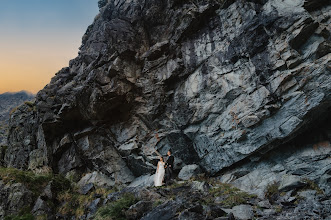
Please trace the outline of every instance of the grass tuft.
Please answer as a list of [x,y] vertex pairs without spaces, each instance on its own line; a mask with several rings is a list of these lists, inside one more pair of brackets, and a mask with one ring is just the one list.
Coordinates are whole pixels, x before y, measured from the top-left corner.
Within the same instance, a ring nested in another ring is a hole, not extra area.
[[314,181],[307,178],[303,179],[303,182],[307,184],[306,185],[304,189],[310,189],[315,190],[317,194],[324,194],[323,190],[317,185]]
[[100,208],[97,212],[94,219],[98,220],[105,219],[109,219],[124,220],[126,219],[125,215],[125,211],[129,209],[130,206],[138,202],[138,201],[133,194],[128,193],[123,195],[123,197],[122,197],[116,201],[113,202],[106,206]]
[[270,202],[272,202],[276,201],[280,194],[278,187],[279,189],[279,183],[275,182],[271,183],[273,184],[270,184],[266,187],[265,196]]

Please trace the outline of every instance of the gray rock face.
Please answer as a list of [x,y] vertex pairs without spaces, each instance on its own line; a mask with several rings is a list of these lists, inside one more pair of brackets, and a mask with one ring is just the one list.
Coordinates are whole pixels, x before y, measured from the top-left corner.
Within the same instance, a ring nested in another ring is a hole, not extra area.
[[178,175],[178,179],[179,178],[183,180],[187,180],[196,175],[202,172],[201,171],[201,170],[198,165],[194,164],[190,165],[187,165],[183,167],[180,171]]
[[[330,4],[299,0],[239,1],[164,1],[141,0],[135,1],[112,0],[100,2],[100,13],[83,37],[78,57],[71,61],[69,67],[61,69],[46,87],[36,95],[36,112],[29,113],[24,105],[10,119],[9,147],[4,161],[10,166],[38,170],[46,166],[59,173],[97,171],[106,175],[116,183],[128,183],[138,176],[154,171],[156,149],[163,155],[170,147],[176,159],[184,164],[197,164],[210,174],[215,174],[248,158],[254,158],[289,141],[313,125],[316,120],[325,118],[331,108],[330,46]],[[321,174],[325,183],[329,181],[328,173]],[[306,172],[309,167],[302,167],[295,172]],[[324,157],[325,153],[320,153],[320,157]]]
[[166,203],[161,205],[154,209],[145,216],[140,219],[145,220],[155,220],[153,219],[165,220],[174,219],[175,215],[176,215],[176,211],[178,208],[176,203],[174,202],[168,202]]
[[0,217],[2,220],[5,216],[12,215],[17,215],[27,204],[29,205],[33,202],[32,197],[32,192],[27,189],[26,188],[23,184],[19,183],[11,184],[5,184],[1,179],[0,181]]
[[143,175],[145,176],[141,176],[137,178],[129,184],[129,187],[149,187],[154,185],[154,179],[155,175]]
[[82,187],[86,185],[91,183],[96,186],[101,187],[110,187],[115,185],[113,184],[115,184],[113,180],[108,178],[108,177],[102,174],[95,171],[96,172],[85,174],[77,184],[78,186]]
[[139,201],[139,202],[131,206],[125,213],[127,219],[132,220],[139,219],[144,215],[142,214],[146,213],[152,209],[153,205],[153,201]]
[[309,179],[314,182],[327,194],[331,194],[330,183],[330,161],[331,149],[330,140],[331,134],[330,117],[316,127],[312,127],[310,131],[302,134],[292,141],[275,150],[271,151],[264,156],[255,159],[255,161],[248,162],[240,167],[230,170],[221,176],[221,181],[233,184],[239,188],[245,190],[263,197],[268,185],[278,183],[280,191],[287,191],[301,189]]
[[25,101],[29,101],[33,99],[34,95],[30,93],[23,91],[15,93],[6,93],[0,94],[0,146],[3,145],[7,145],[8,124],[10,116],[10,112],[15,110],[16,107],[24,103]]
[[238,219],[243,220],[252,219],[254,217],[253,208],[249,205],[239,205],[232,208],[232,212],[235,218]]

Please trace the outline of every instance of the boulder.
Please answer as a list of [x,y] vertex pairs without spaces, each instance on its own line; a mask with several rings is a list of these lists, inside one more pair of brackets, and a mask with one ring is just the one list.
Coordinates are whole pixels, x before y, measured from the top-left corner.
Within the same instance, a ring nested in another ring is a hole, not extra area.
[[204,219],[204,216],[198,213],[186,211],[184,211],[180,213],[178,217],[178,220],[199,220]]
[[85,195],[89,193],[90,191],[94,189],[94,184],[92,183],[87,183],[89,184],[81,185],[78,191],[79,193]]
[[0,218],[4,218],[5,216],[12,215],[17,215],[20,211],[21,210],[27,206],[31,206],[32,203],[33,205],[33,193],[24,186],[23,184],[19,183],[9,184],[5,184],[1,179],[0,182]]
[[302,186],[306,185],[299,176],[291,175],[284,175],[282,179],[281,180],[279,188],[280,191],[288,191],[299,188],[300,187],[304,187]]
[[177,203],[173,201],[170,201],[154,208],[151,212],[148,212],[145,216],[140,219],[143,220],[156,220],[154,219],[163,220],[167,220],[172,219],[175,217],[177,209],[179,208]]
[[97,187],[111,187],[115,185],[115,184],[114,180],[103,174],[99,172],[95,171],[94,172],[85,174],[79,181],[77,184],[81,187],[86,185],[88,184],[92,184]]
[[239,206],[234,206],[231,211],[236,219],[244,220],[251,219],[254,217],[254,214],[252,206],[248,205],[237,205]]
[[191,165],[187,165],[183,167],[180,171],[178,175],[178,178],[182,180],[188,180],[194,176],[195,176],[200,173],[201,173],[201,169],[200,169],[199,165],[193,164]]
[[139,201],[139,202],[131,206],[125,213],[126,218],[130,220],[140,219],[143,215],[151,210],[153,206],[153,201]]
[[32,212],[34,216],[47,215],[49,217],[53,216],[52,215],[52,211],[51,207],[49,207],[48,203],[45,201],[40,197],[39,196],[33,207],[31,212]]
[[143,175],[145,176],[141,176],[132,181],[129,185],[129,187],[149,187],[154,185],[154,176],[156,175]]
[[210,192],[208,190],[212,187],[209,184],[204,181],[200,182],[201,181],[192,181],[192,182],[191,186],[192,190],[200,191],[206,193]]

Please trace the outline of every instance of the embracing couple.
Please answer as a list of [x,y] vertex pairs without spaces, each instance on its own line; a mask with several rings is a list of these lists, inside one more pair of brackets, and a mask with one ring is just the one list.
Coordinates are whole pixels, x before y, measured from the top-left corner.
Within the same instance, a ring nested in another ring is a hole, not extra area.
[[171,154],[171,153],[170,149],[167,153],[168,157],[166,161],[164,161],[163,157],[160,157],[160,161],[158,162],[157,167],[156,173],[154,179],[154,185],[157,186],[162,186],[164,182],[164,184],[168,184],[170,181],[172,177],[173,171],[174,158]]

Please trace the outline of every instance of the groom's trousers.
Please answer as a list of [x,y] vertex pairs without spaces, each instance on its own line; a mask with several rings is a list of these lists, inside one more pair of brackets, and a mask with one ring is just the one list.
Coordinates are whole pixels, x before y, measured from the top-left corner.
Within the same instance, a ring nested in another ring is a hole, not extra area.
[[167,183],[172,179],[173,171],[170,167],[167,167],[166,170],[166,179],[165,177],[166,181],[165,182]]

